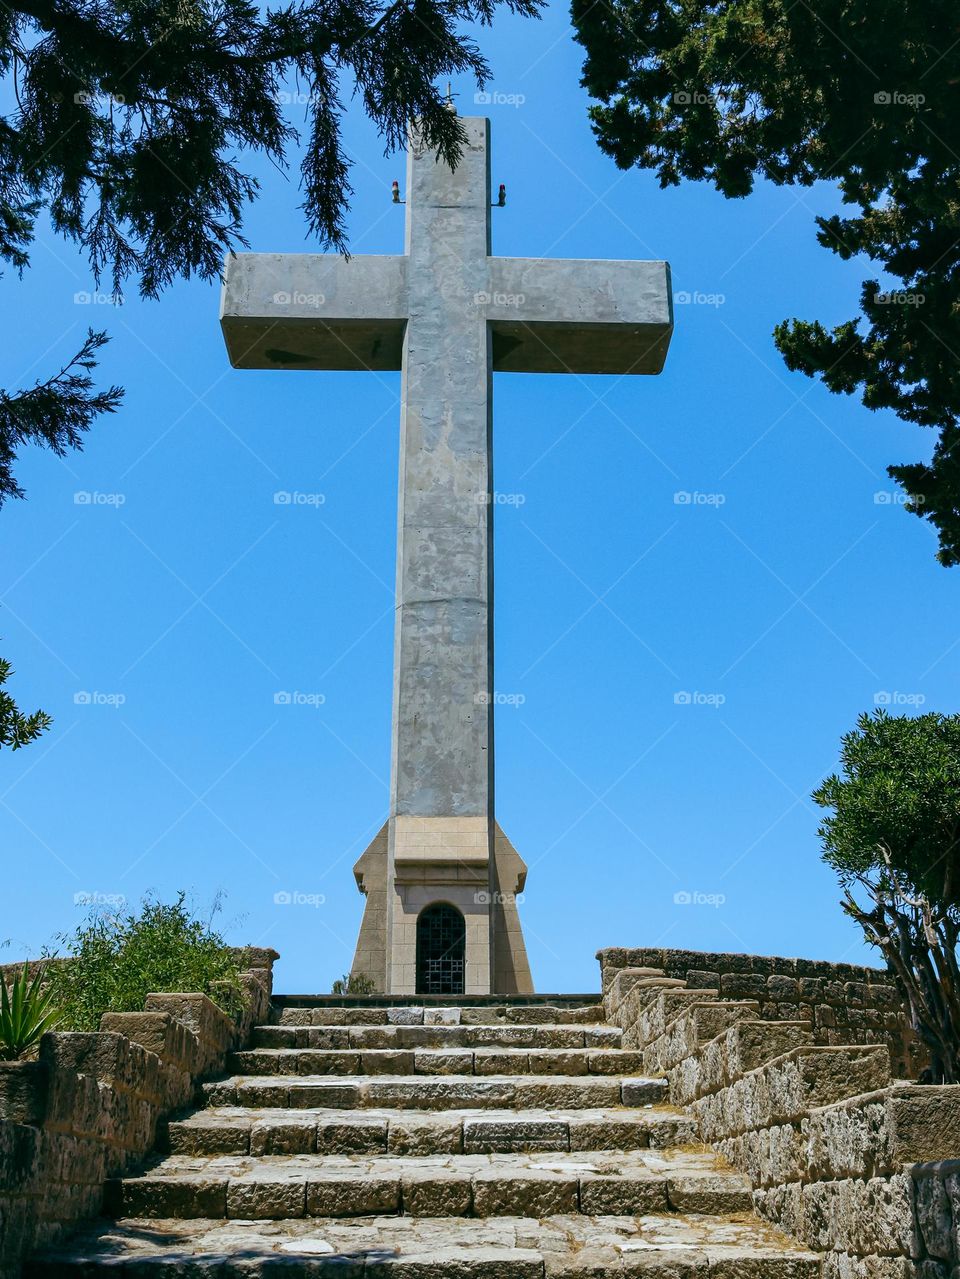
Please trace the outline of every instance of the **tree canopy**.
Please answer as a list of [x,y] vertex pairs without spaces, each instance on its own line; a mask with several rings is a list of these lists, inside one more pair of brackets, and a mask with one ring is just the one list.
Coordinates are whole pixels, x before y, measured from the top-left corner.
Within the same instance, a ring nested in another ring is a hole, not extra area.
[[844,909],[862,926],[868,939],[881,949],[909,998],[914,1026],[931,1055],[931,1070],[936,1081],[960,1082],[960,967],[957,950],[960,933],[960,715],[889,716],[883,712],[861,715],[856,728],[842,738],[840,775],[829,776],[812,795],[817,805],[834,811],[820,825],[824,860],[837,871],[845,892]]
[[904,420],[937,430],[932,461],[890,465],[888,471],[907,493],[907,508],[930,521],[939,532],[939,560],[947,566],[960,562],[960,37],[956,7],[944,0],[830,0],[812,6],[781,0],[608,0],[573,0],[573,24],[586,52],[583,83],[597,102],[589,111],[600,147],[621,166],[654,169],[664,187],[688,179],[709,181],[728,198],[749,195],[757,178],[808,187],[820,179],[836,182],[850,213],[817,219],[819,242],[845,260],[864,254],[889,278],[863,281],[859,315],[829,329],[818,319],[783,321],[773,335],[788,367],[819,378],[834,392],[859,393],[866,407],[891,409]]
[[[154,298],[177,278],[217,279],[226,253],[248,246],[242,231],[243,213],[260,188],[245,159],[257,152],[282,169],[298,149],[305,227],[323,247],[346,251],[345,215],[352,191],[341,126],[346,101],[355,95],[390,150],[404,144],[408,122],[414,118],[425,141],[453,165],[466,135],[439,87],[449,76],[468,72],[483,86],[489,67],[464,27],[489,24],[499,8],[535,17],[543,0],[298,0],[267,10],[245,0],[13,0],[0,6],[0,77],[16,106],[0,120],[0,265],[23,273],[41,216],[85,254],[97,286],[104,280],[117,295],[131,278],[143,296]],[[82,347],[59,369],[27,389],[0,391],[0,502],[25,495],[13,472],[22,447],[37,443],[59,454],[82,447],[84,434],[99,416],[117,410],[123,391],[115,386],[97,390],[91,375],[107,334],[90,330]],[[45,715],[23,717],[8,694],[0,704],[0,744],[25,745],[47,726]],[[292,97],[305,103],[305,137],[287,119],[284,108]]]

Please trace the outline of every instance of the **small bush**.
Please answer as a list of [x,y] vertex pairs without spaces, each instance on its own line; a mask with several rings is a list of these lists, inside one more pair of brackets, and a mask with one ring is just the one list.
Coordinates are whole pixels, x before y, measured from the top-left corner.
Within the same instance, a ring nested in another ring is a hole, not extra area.
[[168,904],[145,898],[137,914],[121,915],[94,913],[72,934],[58,938],[71,962],[50,966],[49,983],[52,995],[63,1015],[62,1029],[96,1031],[104,1012],[141,1011],[150,992],[198,992],[206,994],[230,1015],[237,1015],[244,1005],[238,958],[211,924],[221,905],[218,898],[207,922],[198,918],[186,903],[186,893],[180,893],[175,902]]
[[0,1060],[14,1061],[32,1053],[44,1032],[54,1028],[59,1019],[52,990],[44,984],[45,972],[41,967],[30,981],[28,965],[24,963],[21,973],[13,978],[9,992],[5,980],[0,976]]
[[362,996],[376,993],[376,986],[373,980],[364,974],[357,973],[355,974],[345,974],[334,982],[331,989],[331,994],[340,996],[349,995],[355,995]]

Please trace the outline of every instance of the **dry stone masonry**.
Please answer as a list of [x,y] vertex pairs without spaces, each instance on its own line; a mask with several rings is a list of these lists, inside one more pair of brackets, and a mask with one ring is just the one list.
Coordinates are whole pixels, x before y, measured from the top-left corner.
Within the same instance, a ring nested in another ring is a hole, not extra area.
[[[0,1200],[6,1279],[16,1276],[25,1238],[41,1246],[26,1263],[23,1279],[92,1279],[111,1272],[137,1279],[243,1279],[276,1274],[354,1279],[600,1279],[611,1274],[676,1279],[953,1279],[960,1277],[960,1088],[924,1087],[898,1079],[896,1065],[916,1058],[887,973],[799,961],[659,951],[601,951],[602,996],[474,997],[450,1005],[438,999],[277,997],[240,1044],[198,1030],[199,996],[166,996],[164,1006],[111,1022],[98,1036],[47,1036],[40,1062],[4,1072],[4,1105],[17,1121],[0,1124],[0,1139],[62,1144],[23,1171],[5,1145]],[[103,1213],[66,1239],[64,1227],[99,1210]],[[30,1082],[46,1069],[45,1094]],[[858,991],[847,1006],[837,985]]]
[[645,1072],[666,1078],[671,1102],[695,1121],[699,1138],[749,1177],[757,1213],[821,1256],[823,1279],[957,1279],[960,1271],[960,1087],[917,1086],[897,1078],[906,1069],[913,1077],[922,1059],[911,1039],[899,996],[888,973],[851,966],[737,955],[703,955],[678,951],[612,949],[600,952],[605,1012],[633,1050],[642,1052]]
[[598,996],[499,1000],[495,996],[464,1001],[461,1006],[382,1000],[278,999],[270,1022],[255,1029],[250,1047],[231,1053],[225,1076],[202,1083],[199,1107],[166,1124],[161,1149],[137,1174],[113,1176],[106,1187],[105,1217],[71,1240],[30,1260],[27,1279],[88,1279],[106,1273],[227,1279],[272,1274],[404,1279],[585,1279],[603,1275],[644,1275],[652,1279],[817,1279],[818,1258],[786,1238],[754,1214],[749,1180],[698,1140],[695,1118],[668,1103],[666,1079],[644,1074],[641,1052],[622,1047],[622,1030],[605,1022]]

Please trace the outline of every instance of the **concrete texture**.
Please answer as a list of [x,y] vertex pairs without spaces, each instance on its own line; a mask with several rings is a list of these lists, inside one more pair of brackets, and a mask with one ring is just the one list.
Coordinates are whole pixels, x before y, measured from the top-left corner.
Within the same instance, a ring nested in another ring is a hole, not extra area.
[[241,368],[402,370],[402,390],[391,799],[388,822],[355,869],[367,903],[353,970],[371,976],[383,993],[416,993],[416,920],[425,906],[444,901],[462,911],[468,933],[464,994],[527,992],[532,988],[515,898],[526,867],[495,827],[492,521],[492,372],[657,373],[663,365],[673,325],[670,283],[667,263],[496,258],[492,255],[488,120],[469,117],[462,159],[453,172],[412,133],[408,150],[405,254],[398,256],[241,254],[227,261],[220,319],[231,362]]

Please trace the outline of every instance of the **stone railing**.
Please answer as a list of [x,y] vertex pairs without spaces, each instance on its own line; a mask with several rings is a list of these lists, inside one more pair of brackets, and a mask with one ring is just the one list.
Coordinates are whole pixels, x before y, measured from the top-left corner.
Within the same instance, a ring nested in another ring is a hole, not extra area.
[[811,960],[649,948],[639,949],[614,948],[599,952],[605,994],[622,969],[655,968],[690,990],[709,990],[724,1000],[753,1002],[761,1019],[808,1022],[816,1043],[838,1045],[884,1043],[889,1047],[895,1075],[916,1077],[924,1063],[908,1021],[903,998],[889,970]]
[[275,950],[249,949],[242,952],[245,969],[240,976],[246,1000],[242,1015],[232,1019],[203,994],[150,994],[142,1012],[106,1014],[98,1032],[51,1032],[42,1037],[38,1060],[0,1064],[0,1279],[16,1279],[26,1254],[54,1241],[75,1223],[100,1212],[105,1181],[129,1171],[153,1148],[161,1120],[192,1100],[197,1080],[222,1070],[228,1053],[249,1043],[253,1026],[268,1021]]
[[[751,1179],[758,1213],[824,1256],[824,1279],[958,1279],[960,1258],[960,1087],[931,1087],[896,1081],[891,1061],[900,1066],[913,1059],[905,1017],[870,1025],[849,1013],[888,1008],[890,977],[879,971],[788,960],[645,950],[601,951],[606,1015],[644,1055],[645,1071],[667,1077],[672,1102],[696,1119],[701,1137]],[[829,1025],[803,1002],[816,994],[830,995],[834,1016]],[[722,995],[727,974],[762,978],[751,986],[727,982],[728,999]],[[855,1002],[846,1009],[832,983],[852,986]],[[685,973],[710,973],[714,986],[686,982]],[[792,967],[797,987],[784,987],[771,979],[787,977]],[[771,989],[791,991],[794,1001],[770,998]]]

